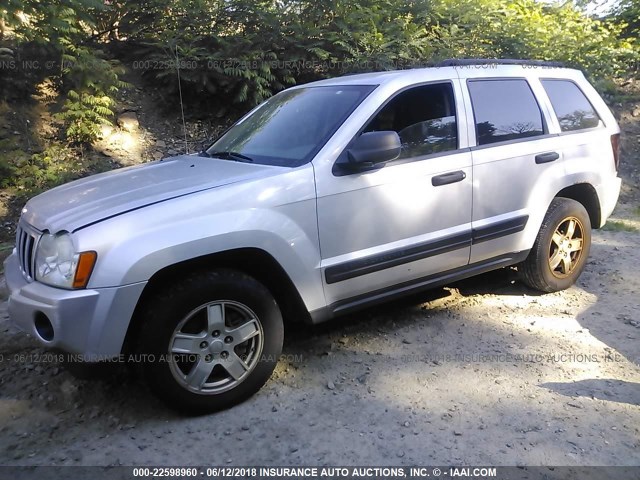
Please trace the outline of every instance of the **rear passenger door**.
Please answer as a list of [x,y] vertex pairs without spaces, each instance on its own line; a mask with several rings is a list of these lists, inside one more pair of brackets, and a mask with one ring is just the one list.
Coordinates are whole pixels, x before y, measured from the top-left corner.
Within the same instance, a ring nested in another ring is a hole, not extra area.
[[533,91],[541,89],[539,81],[532,82],[524,78],[470,78],[466,80],[468,105],[473,117],[468,122],[474,126],[470,132],[472,157],[473,165],[473,198],[471,263],[479,262],[504,255],[529,250],[532,233],[538,230],[549,201],[549,192],[555,188],[556,178],[562,178],[563,165],[557,135],[550,135],[545,117]]

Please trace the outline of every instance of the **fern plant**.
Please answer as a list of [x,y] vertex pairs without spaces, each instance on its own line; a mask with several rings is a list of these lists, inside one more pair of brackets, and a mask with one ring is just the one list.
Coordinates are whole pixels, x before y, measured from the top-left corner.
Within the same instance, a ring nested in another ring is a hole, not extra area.
[[115,114],[112,110],[114,100],[108,96],[98,96],[85,92],[79,93],[74,90],[70,90],[64,103],[62,112],[56,115],[58,119],[64,121],[67,126],[66,131],[67,138],[74,143],[90,143],[97,139],[100,135],[100,125],[112,125],[110,118]]
[[102,57],[102,52],[98,50],[92,50],[83,46],[79,47],[67,42],[62,42],[66,49],[63,54],[63,86],[68,86],[62,111],[55,116],[66,124],[66,137],[73,143],[87,144],[96,140],[100,135],[102,125],[112,125],[111,119],[114,115],[115,97],[119,89],[129,86],[119,78],[123,70],[117,62],[110,61]]
[[[62,111],[55,116],[65,123],[68,140],[73,143],[90,143],[98,137],[101,125],[112,121],[116,93],[127,85],[119,79],[123,69],[116,63],[108,60],[98,46],[91,43],[99,12],[108,9],[108,3],[103,0],[50,0],[43,2],[36,0],[18,0],[10,2],[8,8],[0,7],[0,17],[4,22],[8,22],[16,38],[24,44],[31,42],[47,45],[49,54],[57,56],[60,61],[60,69],[47,68],[47,73],[64,98]],[[50,65],[49,60],[42,64]]]

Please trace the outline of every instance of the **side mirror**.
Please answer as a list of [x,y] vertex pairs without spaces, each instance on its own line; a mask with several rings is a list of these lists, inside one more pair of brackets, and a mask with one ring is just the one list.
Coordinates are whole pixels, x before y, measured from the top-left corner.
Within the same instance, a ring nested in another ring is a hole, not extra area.
[[397,159],[400,155],[401,151],[401,141],[396,131],[376,131],[362,134],[347,151],[348,162],[348,166],[356,170],[372,168],[379,164]]

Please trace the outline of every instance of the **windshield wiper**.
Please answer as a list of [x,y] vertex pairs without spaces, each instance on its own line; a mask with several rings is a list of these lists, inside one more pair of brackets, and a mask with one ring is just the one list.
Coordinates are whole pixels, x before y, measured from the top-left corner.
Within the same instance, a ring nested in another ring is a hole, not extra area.
[[212,157],[223,159],[238,161],[245,162],[253,162],[254,160],[250,157],[238,152],[226,151],[220,152],[204,152],[207,156]]

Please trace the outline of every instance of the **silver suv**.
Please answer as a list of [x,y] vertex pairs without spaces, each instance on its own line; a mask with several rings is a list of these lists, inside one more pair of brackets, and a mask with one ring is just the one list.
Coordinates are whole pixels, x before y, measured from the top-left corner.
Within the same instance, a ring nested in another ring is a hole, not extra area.
[[5,261],[10,315],[14,323],[48,347],[60,349],[88,362],[134,356],[153,391],[173,407],[194,412],[226,408],[252,395],[269,379],[281,353],[285,319],[315,323],[393,298],[498,268],[516,265],[526,285],[548,293],[572,286],[583,269],[590,249],[591,229],[603,226],[618,200],[621,182],[617,175],[619,128],[609,109],[581,72],[534,62],[497,62],[453,61],[435,68],[347,76],[294,87],[279,93],[243,117],[203,153],[172,158],[102,174],[63,185],[29,200],[21,215],[14,253]]

